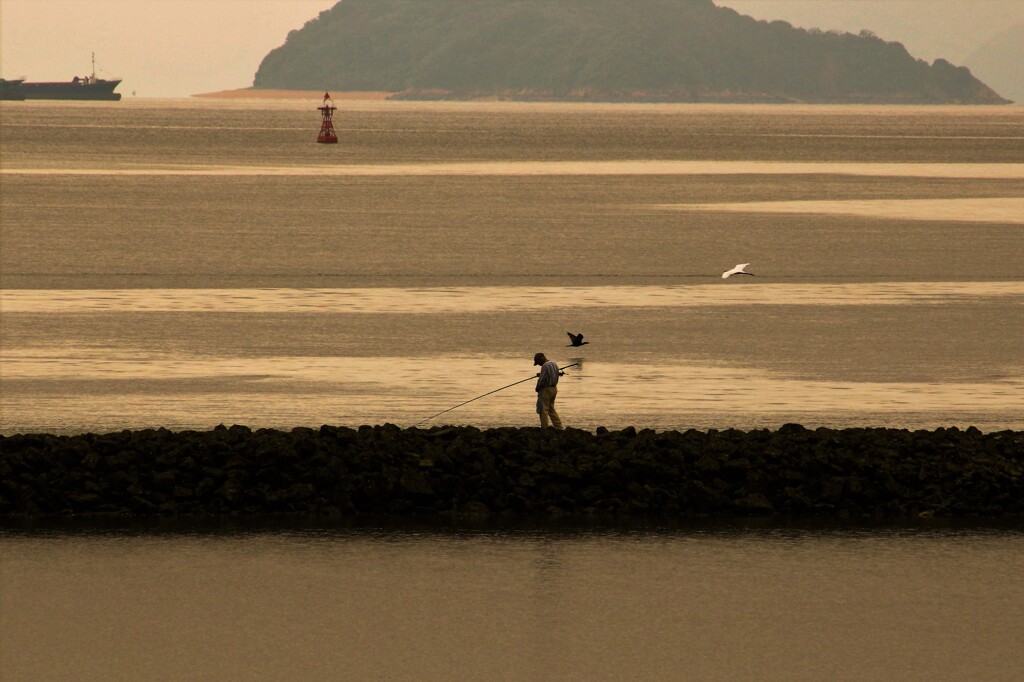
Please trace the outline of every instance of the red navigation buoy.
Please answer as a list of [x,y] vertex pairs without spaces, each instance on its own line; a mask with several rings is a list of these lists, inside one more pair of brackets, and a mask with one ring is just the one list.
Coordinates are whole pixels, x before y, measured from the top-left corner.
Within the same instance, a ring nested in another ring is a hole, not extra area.
[[322,115],[322,122],[317,141],[319,143],[337,143],[338,139],[333,127],[332,119],[333,113],[336,109],[330,96],[329,93],[325,92],[322,106],[318,108]]

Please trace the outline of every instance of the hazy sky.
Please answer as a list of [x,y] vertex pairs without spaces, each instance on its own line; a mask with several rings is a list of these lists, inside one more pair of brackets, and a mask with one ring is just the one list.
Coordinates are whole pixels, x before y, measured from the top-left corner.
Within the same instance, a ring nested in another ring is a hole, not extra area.
[[[67,80],[90,71],[90,52],[95,51],[99,76],[124,78],[119,91],[126,96],[169,97],[250,86],[258,65],[267,52],[285,41],[286,34],[335,4],[336,0],[0,0],[0,73],[9,78],[25,76],[32,80]],[[917,56],[930,60],[942,55],[959,64],[983,38],[1014,22],[1024,20],[1024,0],[716,0],[720,3],[760,18],[781,18],[800,26],[855,31],[869,27],[887,40],[900,40]]]
[[268,51],[282,44],[290,30],[301,28],[304,23],[335,4],[337,0],[0,0],[0,71],[5,78],[25,76],[30,80],[67,80],[90,72],[90,52],[95,52],[99,77],[120,77],[125,80],[117,90],[126,96],[172,97],[251,86],[257,66]]

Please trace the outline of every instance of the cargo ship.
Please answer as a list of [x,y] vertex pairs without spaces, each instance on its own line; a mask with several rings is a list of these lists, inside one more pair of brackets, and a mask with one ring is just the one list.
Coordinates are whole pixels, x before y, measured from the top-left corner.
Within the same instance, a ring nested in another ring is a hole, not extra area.
[[121,79],[106,80],[97,77],[95,73],[95,60],[93,54],[92,71],[91,75],[82,77],[75,76],[71,81],[61,82],[22,82],[19,89],[25,99],[93,100],[119,101],[122,95],[113,91],[121,83]]
[[21,88],[24,78],[10,80],[6,79],[0,78],[0,100],[24,100],[25,96]]

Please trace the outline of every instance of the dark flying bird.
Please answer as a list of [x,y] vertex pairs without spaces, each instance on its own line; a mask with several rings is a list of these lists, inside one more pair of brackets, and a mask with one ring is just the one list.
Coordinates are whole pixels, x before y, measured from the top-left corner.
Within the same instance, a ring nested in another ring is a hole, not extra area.
[[751,264],[749,262],[745,264],[740,264],[722,274],[722,278],[725,279],[729,277],[734,274],[747,275],[754,276],[753,273],[749,273],[744,271],[745,268]]
[[571,342],[570,346],[577,347],[588,344],[589,342],[583,341],[584,335],[581,333],[575,335],[570,332],[567,332]]

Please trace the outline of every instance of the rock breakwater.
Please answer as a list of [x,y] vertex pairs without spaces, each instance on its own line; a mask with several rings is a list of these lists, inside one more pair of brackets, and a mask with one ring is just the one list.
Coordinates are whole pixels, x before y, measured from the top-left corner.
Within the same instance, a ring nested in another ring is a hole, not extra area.
[[361,515],[550,517],[564,515],[641,516],[814,515],[844,518],[893,518],[909,516],[1024,516],[1024,432],[1009,431],[985,434],[974,428],[921,431],[870,428],[809,430],[794,424],[776,430],[656,432],[652,430],[543,431],[533,428],[440,427],[417,430],[388,425],[354,429],[328,426],[287,431],[220,426],[208,432],[155,430],[69,436],[30,434],[0,437],[0,515],[225,515],[281,513],[353,517]]

